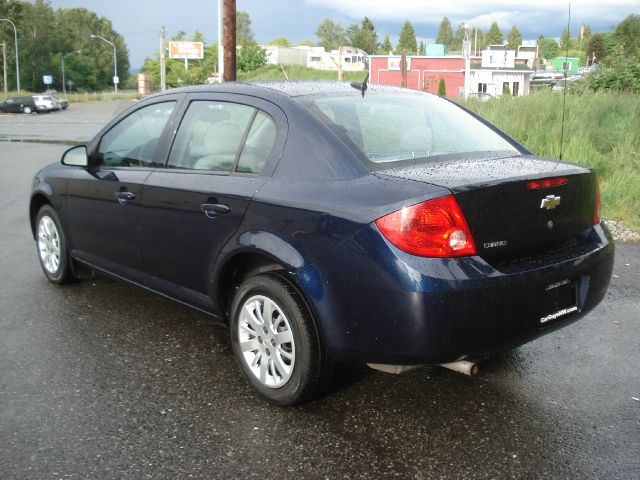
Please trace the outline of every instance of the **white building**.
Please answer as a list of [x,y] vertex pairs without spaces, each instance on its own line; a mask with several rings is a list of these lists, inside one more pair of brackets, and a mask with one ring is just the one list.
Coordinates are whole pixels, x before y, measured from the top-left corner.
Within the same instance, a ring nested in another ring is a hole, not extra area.
[[487,93],[497,98],[507,91],[514,96],[523,96],[529,94],[532,71],[527,64],[527,58],[516,58],[516,51],[510,50],[493,48],[482,52],[482,63],[471,63],[469,92]]
[[297,46],[293,47],[271,46],[264,46],[267,56],[267,62],[271,64],[294,65],[300,65],[322,70],[338,70],[341,62],[343,71],[362,71],[368,68],[368,57],[366,53],[360,49],[353,47],[344,47],[328,52],[322,47]]

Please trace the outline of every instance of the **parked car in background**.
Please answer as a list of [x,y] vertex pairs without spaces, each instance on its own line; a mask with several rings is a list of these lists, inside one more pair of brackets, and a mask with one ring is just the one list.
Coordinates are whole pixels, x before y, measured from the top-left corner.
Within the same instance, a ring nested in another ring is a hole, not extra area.
[[38,112],[49,112],[62,109],[61,108],[55,96],[50,95],[32,95],[35,102]]
[[53,98],[57,101],[59,105],[62,110],[66,110],[69,106],[69,103],[67,99],[56,97],[58,96],[53,96]]
[[41,169],[33,179],[29,215],[38,258],[47,280],[60,284],[76,278],[89,268],[154,291],[210,314],[215,321],[230,327],[232,348],[242,371],[255,390],[276,404],[289,405],[319,396],[330,380],[334,361],[360,361],[376,369],[398,373],[419,364],[436,364],[472,372],[474,363],[566,326],[592,310],[605,296],[613,268],[614,242],[600,219],[600,198],[596,173],[590,168],[536,156],[501,131],[447,99],[415,90],[342,82],[233,82],[172,90],[143,99],[113,120],[87,144],[67,150],[60,162]]
[[0,112],[7,113],[24,113],[29,114],[37,111],[36,103],[32,96],[22,96],[18,97],[10,97],[0,103]]

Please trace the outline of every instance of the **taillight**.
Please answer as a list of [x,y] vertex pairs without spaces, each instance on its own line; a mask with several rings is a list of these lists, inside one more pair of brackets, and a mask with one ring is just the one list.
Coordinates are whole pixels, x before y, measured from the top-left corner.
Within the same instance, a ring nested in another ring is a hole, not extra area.
[[382,217],[374,222],[386,238],[398,248],[413,255],[431,257],[454,257],[472,255],[476,255],[476,249],[471,232],[464,216],[454,196],[449,195],[406,207]]
[[545,179],[532,181],[527,183],[527,187],[530,189],[537,189],[546,188],[554,186],[565,185],[568,181],[568,179],[564,177],[556,177],[558,178]]
[[599,181],[597,177],[596,176],[595,183],[595,209],[593,221],[594,225],[595,225],[599,224],[601,219],[600,210],[601,203],[600,192]]

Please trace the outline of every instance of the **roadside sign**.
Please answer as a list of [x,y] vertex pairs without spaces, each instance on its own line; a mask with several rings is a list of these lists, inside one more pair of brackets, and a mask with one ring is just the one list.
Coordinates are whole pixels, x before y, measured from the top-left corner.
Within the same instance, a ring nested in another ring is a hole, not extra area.
[[50,85],[53,83],[53,79],[52,75],[43,75],[43,83],[46,85]]
[[113,83],[115,84],[119,84],[119,78],[118,76],[114,76],[113,79]]
[[203,59],[204,55],[204,51],[203,42],[169,42],[169,58],[174,59]]

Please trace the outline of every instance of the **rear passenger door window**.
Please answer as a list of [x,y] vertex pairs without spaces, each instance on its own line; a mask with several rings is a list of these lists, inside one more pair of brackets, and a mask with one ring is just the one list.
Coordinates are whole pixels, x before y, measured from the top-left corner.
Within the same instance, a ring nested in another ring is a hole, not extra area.
[[168,168],[227,173],[235,172],[250,173],[260,173],[273,148],[276,130],[274,121],[265,113],[251,106],[228,102],[201,100],[193,100],[189,106],[178,129],[167,164]]

